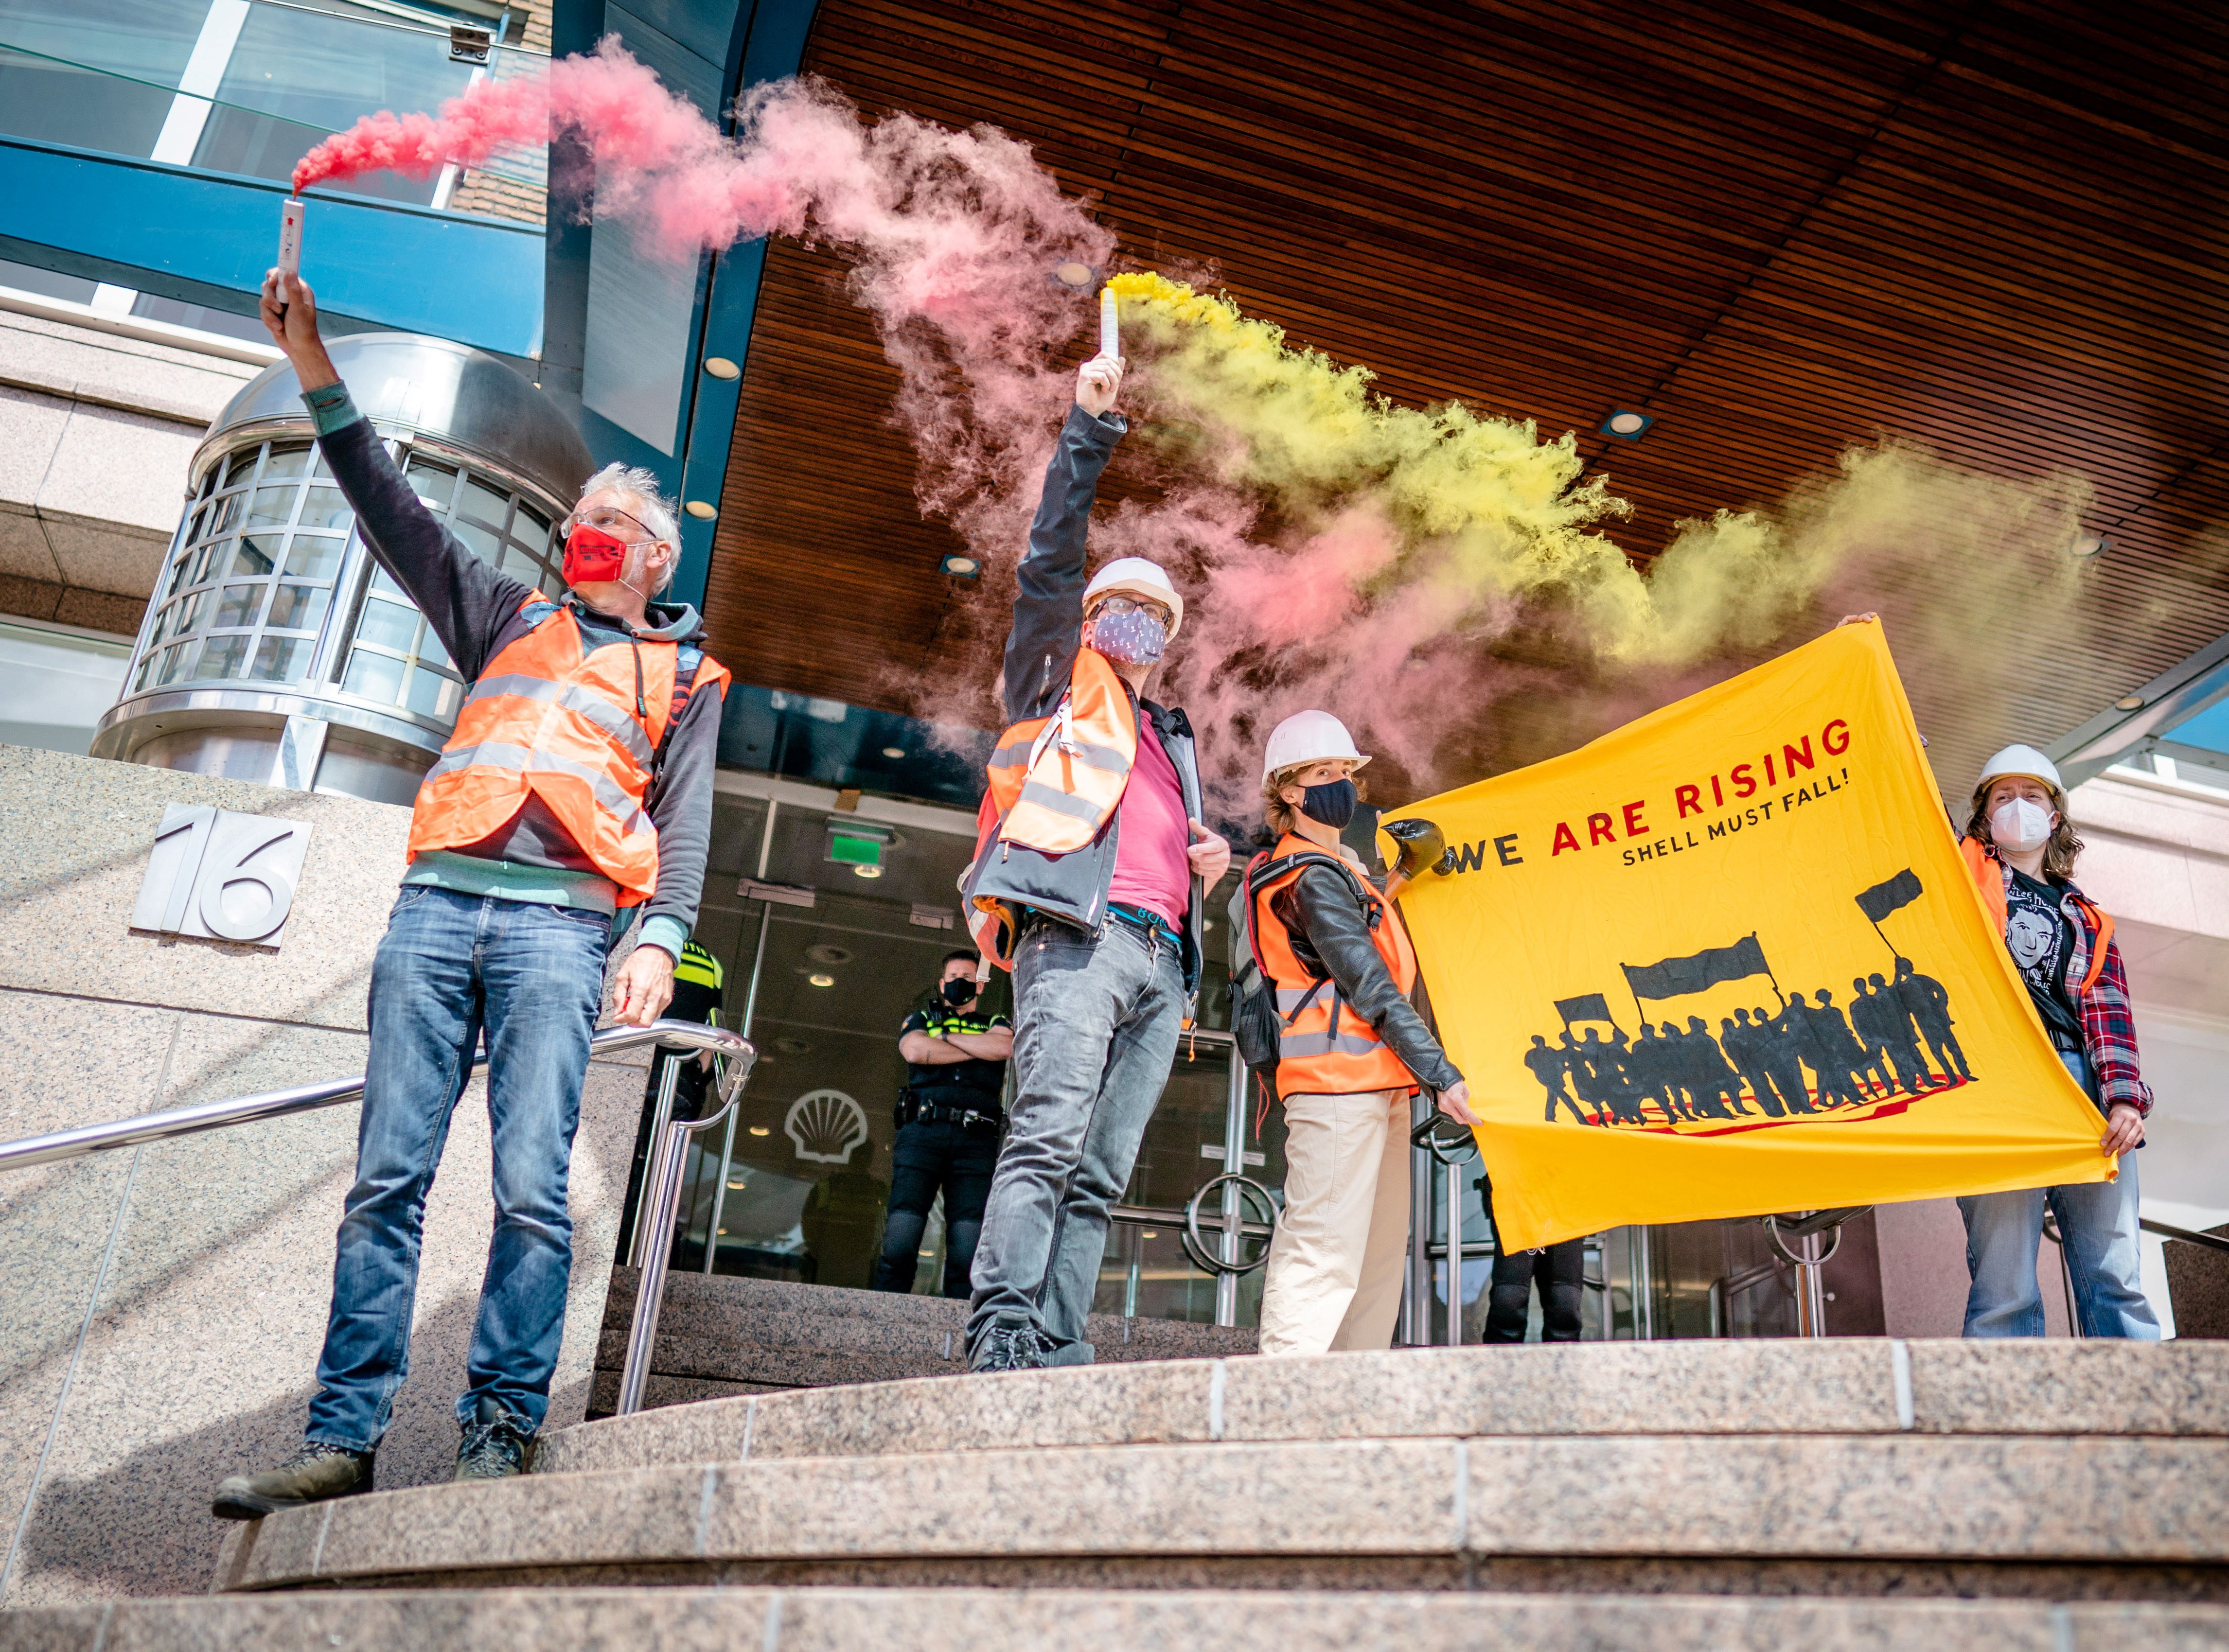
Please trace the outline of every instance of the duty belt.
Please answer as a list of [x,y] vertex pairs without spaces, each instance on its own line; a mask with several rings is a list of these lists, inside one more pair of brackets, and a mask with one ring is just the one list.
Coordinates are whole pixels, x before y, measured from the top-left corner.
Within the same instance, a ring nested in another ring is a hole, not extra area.
[[997,1101],[986,1096],[983,1107],[952,1104],[919,1098],[910,1088],[902,1092],[898,1111],[900,1124],[949,1122],[973,1134],[997,1133],[1004,1121]]

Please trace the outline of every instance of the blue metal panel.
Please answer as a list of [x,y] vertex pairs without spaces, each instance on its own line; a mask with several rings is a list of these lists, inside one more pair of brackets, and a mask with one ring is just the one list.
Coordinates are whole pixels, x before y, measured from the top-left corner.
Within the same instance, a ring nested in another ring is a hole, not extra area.
[[[683,458],[682,497],[716,503],[722,494],[739,401],[740,380],[718,380],[701,371],[703,358],[721,355],[745,368],[764,259],[763,241],[741,243],[717,258],[703,306],[703,333],[694,367],[695,395]],[[731,63],[730,100],[752,86],[798,73],[818,0],[758,0],[740,13]],[[672,588],[678,598],[702,605],[709,577],[716,523],[684,517],[683,559]]]
[[[253,296],[274,256],[283,183],[0,137],[0,232],[16,240],[68,254],[74,271],[101,265],[116,284],[162,291],[166,280]],[[304,268],[324,309],[377,325],[442,337],[512,356],[534,356],[541,348],[544,247],[543,231],[398,203],[312,194],[307,198]]]

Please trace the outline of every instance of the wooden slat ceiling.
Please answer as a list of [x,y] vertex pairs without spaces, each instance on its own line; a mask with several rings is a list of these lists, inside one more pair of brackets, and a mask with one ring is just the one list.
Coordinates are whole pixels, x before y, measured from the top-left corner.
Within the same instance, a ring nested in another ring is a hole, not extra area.
[[[1906,670],[1949,791],[2005,738],[2046,741],[2227,630],[2229,311],[2222,206],[2229,169],[2229,12],[2206,4],[1972,3],[1577,0],[1551,5],[1026,0],[823,0],[805,61],[874,114],[900,108],[956,127],[987,121],[1031,143],[1071,193],[1093,192],[1127,259],[1154,267],[1211,266],[1238,304],[1339,360],[1366,363],[1397,402],[1446,400],[1570,430],[1636,513],[1611,532],[1644,562],[1685,519],[1765,502],[1885,432],[1916,439],[1961,464],[2012,478],[2071,468],[2097,485],[2087,522],[2114,543],[2085,573],[2082,635],[2020,637],[1970,615],[1972,659],[1943,677],[2001,688],[1985,709]],[[919,714],[989,714],[978,684],[952,679],[960,637],[1003,628],[999,586],[957,586],[937,571],[952,536],[914,512],[910,453],[885,419],[896,382],[832,255],[783,242],[771,249],[745,379],[708,604],[714,649],[746,681]],[[1474,745],[1482,762],[1526,761],[1594,731],[1547,714]],[[1656,417],[1640,445],[1594,433],[1618,405]]]

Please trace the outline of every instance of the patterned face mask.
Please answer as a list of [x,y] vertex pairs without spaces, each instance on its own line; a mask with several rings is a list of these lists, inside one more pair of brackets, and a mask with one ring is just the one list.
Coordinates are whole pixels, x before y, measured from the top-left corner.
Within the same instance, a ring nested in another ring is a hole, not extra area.
[[1139,609],[1119,612],[1102,611],[1094,618],[1091,647],[1113,662],[1127,664],[1147,664],[1159,662],[1167,641],[1167,629],[1159,619]]

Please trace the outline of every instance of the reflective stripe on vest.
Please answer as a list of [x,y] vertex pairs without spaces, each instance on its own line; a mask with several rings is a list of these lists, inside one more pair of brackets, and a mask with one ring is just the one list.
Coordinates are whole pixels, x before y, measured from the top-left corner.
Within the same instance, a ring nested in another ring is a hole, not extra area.
[[[1276,1083],[1278,1095],[1356,1093],[1416,1086],[1416,1079],[1371,1025],[1346,1003],[1333,981],[1314,977],[1300,959],[1284,924],[1271,909],[1270,897],[1297,880],[1309,868],[1298,866],[1255,889],[1255,938],[1282,1020]],[[1357,874],[1352,880],[1369,909],[1378,914],[1372,939],[1395,984],[1404,995],[1413,989],[1417,974],[1414,953],[1396,910]],[[1288,833],[1269,854],[1272,860],[1299,854],[1324,854],[1320,846]]]
[[[582,631],[570,611],[536,596],[521,604],[530,629],[505,646],[471,688],[443,753],[424,777],[414,810],[408,855],[462,848],[484,841],[511,823],[530,796],[539,798],[594,868],[618,886],[620,906],[639,905],[657,888],[658,833],[644,806],[658,755],[683,696],[678,692],[678,644],[651,638],[585,649]],[[729,681],[724,668],[699,655],[691,690]]]
[[1068,688],[1050,716],[1017,722],[1003,733],[986,767],[988,794],[999,819],[997,838],[1051,854],[1067,854],[1093,842],[1117,808],[1135,758],[1139,734],[1137,714],[1127,688],[1106,658],[1088,649],[1078,650]]
[[[1070,854],[1097,839],[1118,807],[1134,762],[1140,735],[1137,710],[1127,686],[1102,655],[1081,648],[1071,669],[1070,682],[1051,715],[1018,721],[1002,733],[986,764],[986,790],[980,809],[974,865],[1004,844],[1018,844],[1049,855]],[[979,896],[968,901],[967,925],[980,955],[999,967],[1011,970],[1018,915],[1006,900]]]

